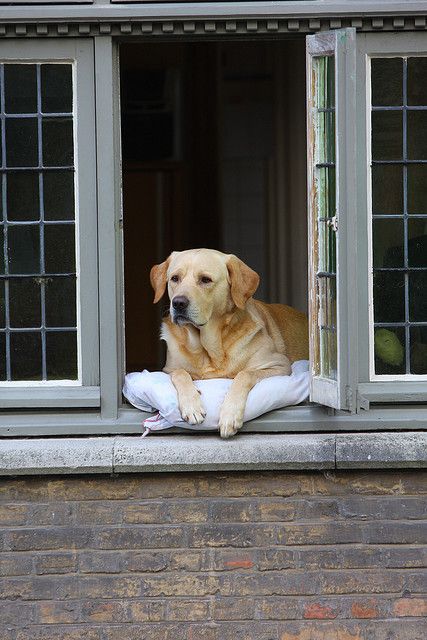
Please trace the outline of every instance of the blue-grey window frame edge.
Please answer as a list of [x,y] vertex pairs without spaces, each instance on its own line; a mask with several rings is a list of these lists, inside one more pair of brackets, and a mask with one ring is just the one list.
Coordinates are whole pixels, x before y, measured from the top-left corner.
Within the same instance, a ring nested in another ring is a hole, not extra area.
[[[122,223],[120,181],[120,138],[118,72],[118,42],[109,36],[100,36],[90,40],[44,40],[39,45],[58,47],[58,55],[73,58],[72,53],[60,53],[63,47],[74,47],[78,52],[80,42],[93,43],[94,58],[88,55],[85,65],[91,72],[86,79],[88,95],[94,91],[94,104],[101,105],[94,113],[95,126],[86,119],[86,133],[90,136],[96,132],[94,163],[85,176],[88,218],[95,219],[97,210],[98,239],[99,299],[99,357],[93,358],[99,365],[99,388],[95,383],[81,390],[91,396],[84,405],[76,398],[51,398],[51,404],[39,399],[13,398],[4,403],[1,389],[0,436],[59,435],[141,433],[144,414],[122,404],[121,390],[124,367],[124,329],[122,312],[123,282],[122,257]],[[362,314],[359,318],[358,352],[358,381],[348,392],[354,394],[355,413],[316,406],[289,407],[261,417],[245,425],[242,431],[269,432],[291,431],[298,432],[342,430],[353,431],[426,428],[427,411],[421,404],[407,405],[403,402],[426,402],[427,394],[424,383],[371,383],[363,374],[361,364],[366,342],[366,325]],[[357,137],[356,166],[362,185],[357,195],[358,209],[365,212],[360,218],[357,231],[358,267],[357,273],[358,295],[348,313],[354,313],[366,288],[367,272],[361,247],[367,235],[366,191],[367,185],[360,176],[366,175],[366,138]],[[357,53],[357,128],[362,132],[366,111],[366,54],[361,46]],[[383,37],[389,42],[390,34],[357,34],[355,43],[376,48]],[[22,42],[8,41],[6,46],[15,48],[16,59],[22,59]],[[87,289],[89,308],[97,298],[96,287]],[[427,52],[427,35],[419,32],[418,44]],[[12,411],[13,407],[27,408],[35,411]],[[100,403],[90,395],[97,389]],[[58,411],[44,411],[44,407],[57,407]],[[98,341],[89,346],[97,353]],[[402,35],[412,38],[414,34],[398,34],[399,42]],[[375,402],[389,404],[376,407]],[[92,194],[94,183],[98,192]]]

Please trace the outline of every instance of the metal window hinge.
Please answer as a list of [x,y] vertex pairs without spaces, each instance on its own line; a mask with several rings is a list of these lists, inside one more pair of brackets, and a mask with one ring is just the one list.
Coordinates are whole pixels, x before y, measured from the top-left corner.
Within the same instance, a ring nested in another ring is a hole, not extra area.
[[334,232],[336,233],[338,229],[338,223],[337,214],[327,221],[327,225],[331,227]]

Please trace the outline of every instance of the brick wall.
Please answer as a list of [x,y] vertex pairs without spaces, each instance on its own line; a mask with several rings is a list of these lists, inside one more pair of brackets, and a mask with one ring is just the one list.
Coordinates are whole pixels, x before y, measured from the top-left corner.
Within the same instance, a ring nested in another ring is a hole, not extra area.
[[267,473],[154,474],[133,476],[5,479],[0,482],[0,583],[0,640],[427,640],[427,471],[384,472],[296,473],[273,472]]

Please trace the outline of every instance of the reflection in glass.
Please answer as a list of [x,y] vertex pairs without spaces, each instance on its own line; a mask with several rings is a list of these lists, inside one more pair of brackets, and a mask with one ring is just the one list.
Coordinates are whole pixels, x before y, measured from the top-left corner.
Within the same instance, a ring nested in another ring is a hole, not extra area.
[[[427,267],[427,216],[426,218],[410,219],[408,221],[408,265],[411,267]],[[426,292],[426,298],[427,296],[427,290]]]
[[404,250],[403,246],[404,240],[403,223],[403,219],[375,219],[373,222],[373,227],[374,267],[382,267],[395,268],[404,266]]
[[398,160],[403,158],[403,132],[402,113],[397,111],[374,111],[372,114],[372,160]]
[[0,281],[0,328],[4,328],[5,326],[5,288],[4,281]]
[[11,363],[11,376],[12,380],[42,380],[42,355],[41,334],[38,332],[11,332],[10,337]]
[[427,165],[408,165],[407,169],[408,179],[408,200],[407,205],[408,209],[408,213],[427,213]]
[[37,122],[37,118],[27,118],[23,119],[19,118],[9,119],[5,119],[6,147],[6,161],[8,167],[38,167],[38,143]]
[[68,273],[75,272],[75,229],[74,224],[50,224],[45,226],[45,268],[47,273]]
[[372,58],[371,63],[372,93],[372,106],[399,106],[403,104],[403,58]]
[[335,112],[319,112],[317,118],[318,118],[317,149],[317,163],[331,163],[335,162]]
[[71,166],[73,163],[73,126],[71,118],[44,118],[42,123],[43,139],[43,165],[48,167],[53,166]]
[[401,272],[390,272],[376,271],[373,276],[374,298],[374,322],[378,323],[401,322],[405,322],[405,275]]
[[21,225],[17,226],[9,226],[8,233],[9,265],[9,272],[13,274],[29,274],[40,273],[40,242],[39,238],[40,232],[38,225]]
[[320,376],[336,380],[337,376],[337,346],[335,321],[336,317],[336,285],[335,278],[323,277],[318,279],[319,302],[320,310],[320,364]]
[[397,327],[395,328],[376,328],[374,334],[375,369],[375,373],[382,375],[403,374],[406,372],[405,351],[405,332],[403,327]]
[[411,327],[410,332],[410,370],[412,374],[422,375],[423,374],[427,374],[427,327]]
[[396,165],[374,165],[372,168],[372,210],[373,214],[403,214],[403,170],[402,166]]
[[48,332],[46,335],[46,353],[47,375],[48,379],[77,379],[77,336],[76,332],[63,332]]
[[427,160],[427,111],[408,111],[407,116],[407,157],[411,160]]
[[14,328],[36,328],[41,326],[41,305],[40,284],[33,278],[24,278],[22,279],[11,279],[9,283],[10,317],[10,326]]
[[427,85],[426,81],[427,75],[427,57],[410,57],[408,60],[407,103],[412,106],[427,106]]
[[45,292],[46,298],[46,327],[71,327],[76,326],[76,282],[75,277],[67,277],[61,278],[57,277],[47,279]]
[[409,275],[409,320],[412,322],[427,322],[427,271],[421,271],[419,272],[411,272]]
[[4,74],[5,112],[10,114],[27,113],[37,113],[37,85],[36,64],[24,64],[4,64]]
[[72,111],[72,66],[69,64],[42,64],[41,69],[42,113],[66,113]]
[[6,371],[6,337],[4,333],[0,333],[0,380],[5,381],[7,376]]
[[39,178],[37,172],[9,172],[7,176],[7,216],[9,221],[18,221],[39,220],[40,216],[39,207]]
[[74,220],[74,173],[71,171],[51,171],[44,173],[43,177],[44,191],[44,212],[46,220]]

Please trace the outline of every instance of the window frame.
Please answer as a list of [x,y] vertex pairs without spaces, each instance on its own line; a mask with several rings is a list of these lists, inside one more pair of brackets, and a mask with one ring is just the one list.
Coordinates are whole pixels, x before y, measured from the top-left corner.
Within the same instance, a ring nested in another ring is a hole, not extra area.
[[[392,379],[388,376],[372,375],[373,353],[372,264],[372,202],[370,168],[371,105],[370,98],[371,90],[370,57],[412,56],[427,55],[427,34],[419,32],[394,34],[361,33],[357,35],[356,81],[357,89],[356,104],[358,139],[356,168],[361,196],[358,205],[358,267],[358,293],[359,341],[358,361],[359,377],[357,394],[361,405],[368,408],[370,402],[427,402],[427,375],[398,375]],[[366,327],[369,327],[369,339],[366,340]]]
[[90,39],[54,39],[35,41],[4,40],[0,44],[0,62],[28,63],[69,62],[73,65],[73,122],[75,181],[75,210],[77,297],[77,339],[79,378],[75,381],[5,381],[0,383],[1,407],[8,408],[54,407],[97,407],[100,402],[99,379],[98,324],[97,222],[96,217],[96,193],[95,124],[93,44]]

